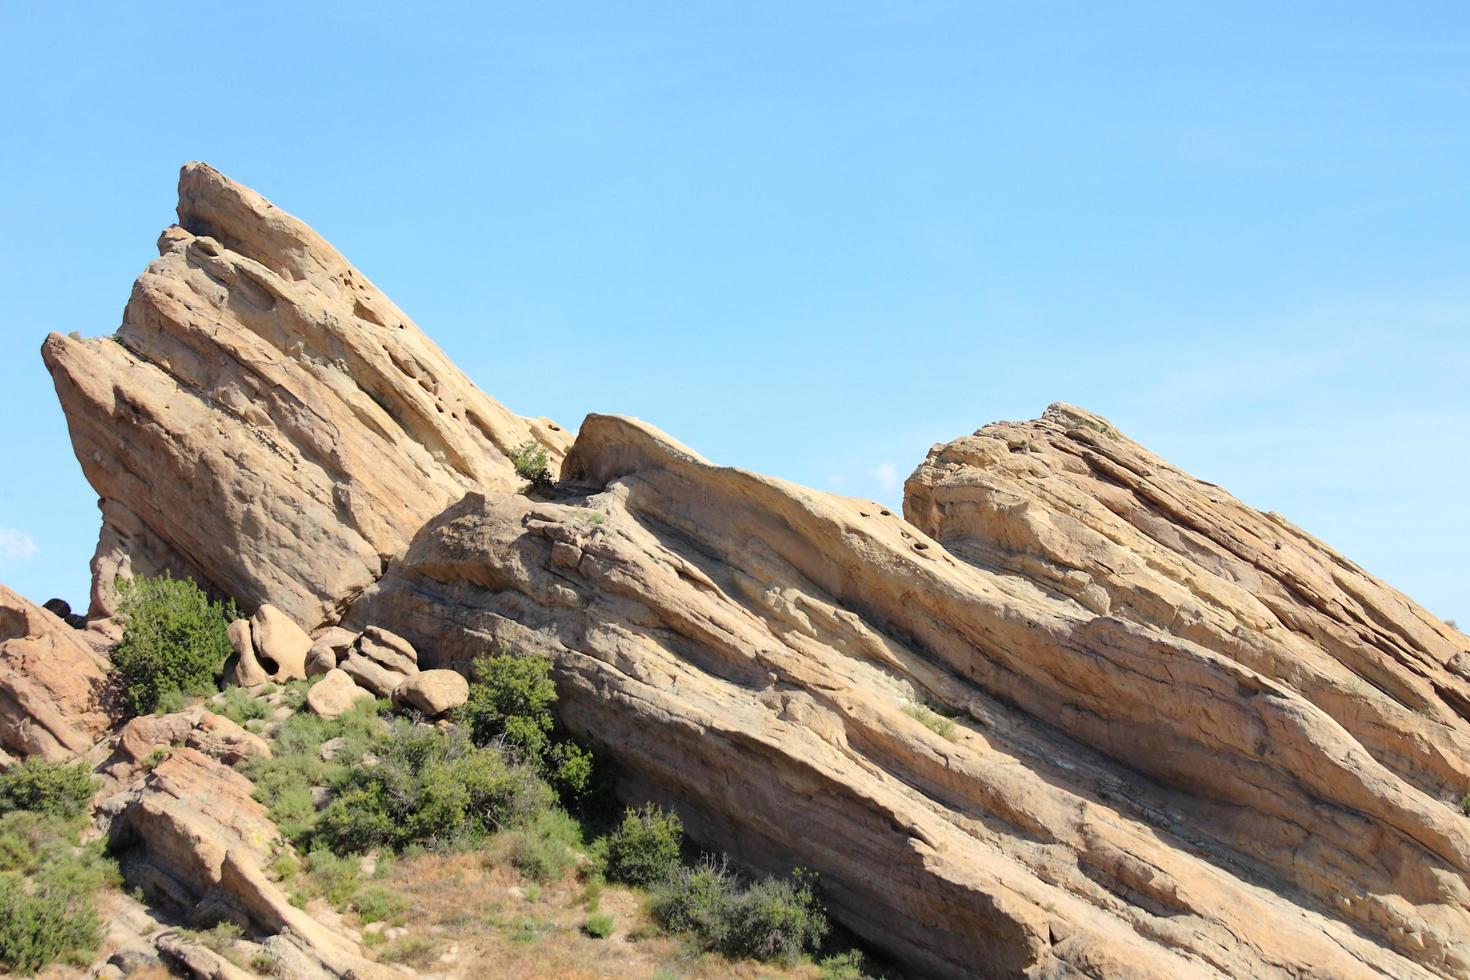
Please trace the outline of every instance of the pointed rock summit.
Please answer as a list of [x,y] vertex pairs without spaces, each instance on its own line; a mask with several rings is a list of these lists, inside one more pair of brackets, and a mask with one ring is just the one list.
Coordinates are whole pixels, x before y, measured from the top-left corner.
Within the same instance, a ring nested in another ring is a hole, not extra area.
[[252,608],[268,600],[308,628],[336,619],[345,602],[375,580],[425,521],[471,489],[511,489],[520,484],[507,457],[516,445],[535,439],[558,461],[571,439],[549,420],[520,418],[478,390],[400,309],[308,226],[205,164],[191,162],[180,173],[178,219],[158,240],[160,255],[136,281],[120,327],[112,337],[80,341],[53,333],[42,346],[86,477],[102,499],[104,522],[94,563],[93,618],[115,612],[111,581],[119,574],[153,574],[166,569],[207,582]]

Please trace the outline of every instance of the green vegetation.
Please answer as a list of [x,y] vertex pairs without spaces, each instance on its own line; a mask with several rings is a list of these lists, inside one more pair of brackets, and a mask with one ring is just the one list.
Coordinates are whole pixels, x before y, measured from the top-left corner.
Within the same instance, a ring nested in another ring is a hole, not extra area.
[[915,719],[943,738],[952,741],[956,739],[956,725],[951,719],[937,714],[923,705],[914,704],[904,707],[904,713]]
[[512,449],[510,459],[518,476],[531,482],[535,488],[544,488],[551,486],[553,481],[549,471],[549,458],[546,449],[534,440],[529,440]]
[[604,939],[611,935],[615,928],[615,917],[608,913],[594,913],[588,915],[584,924],[584,931],[593,938]]
[[638,811],[626,810],[622,823],[607,839],[607,874],[610,879],[632,885],[646,887],[667,880],[680,869],[681,842],[683,832],[682,823],[677,814],[649,805]]
[[209,706],[216,714],[222,715],[243,726],[253,720],[263,720],[270,716],[270,708],[264,701],[252,696],[248,691],[243,688],[232,686],[225,689],[218,704]]
[[724,863],[707,858],[694,868],[684,868],[655,888],[651,908],[656,919],[672,932],[692,934],[703,948],[731,957],[795,962],[802,954],[818,950],[830,927],[813,887],[813,876],[797,870],[787,879],[768,878],[746,886],[728,871]]
[[211,601],[191,580],[171,578],[167,573],[161,577],[118,580],[120,614],[124,627],[124,636],[111,658],[127,706],[137,715],[180,707],[185,697],[213,692],[230,648],[226,632],[228,623],[240,615],[232,602],[223,604]]
[[[12,809],[0,816],[0,969],[24,973],[33,972],[58,959],[78,966],[85,965],[102,936],[102,927],[91,897],[98,888],[119,881],[115,865],[103,855],[102,841],[79,842],[81,819],[37,810]],[[58,797],[42,795],[42,803],[53,804]],[[61,798],[71,801],[76,797],[64,793]]]
[[555,738],[555,721],[552,706],[558,697],[548,661],[537,656],[512,653],[502,648],[501,653],[476,659],[473,666],[473,678],[469,698],[459,715],[475,745],[486,746],[499,742],[509,748],[517,758],[537,768],[568,802],[581,802],[589,793],[593,783],[592,755],[573,741]]
[[26,811],[63,818],[74,818],[82,815],[99,784],[84,763],[63,764],[46,761],[37,757],[30,757],[0,775],[0,815],[15,811]]

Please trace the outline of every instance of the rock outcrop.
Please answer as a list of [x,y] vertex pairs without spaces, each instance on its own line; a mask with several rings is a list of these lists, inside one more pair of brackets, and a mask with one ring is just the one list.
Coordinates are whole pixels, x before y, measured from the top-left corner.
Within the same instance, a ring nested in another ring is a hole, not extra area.
[[[207,168],[191,164],[181,179],[180,221],[137,286],[117,342],[49,339],[45,349],[85,471],[105,501],[98,577],[130,567],[187,567],[252,608],[270,602],[311,630],[343,621],[301,657],[350,696],[360,687],[385,697],[504,644],[550,658],[560,684],[562,721],[617,763],[622,794],[676,806],[697,841],[757,870],[817,869],[831,910],[855,932],[918,971],[943,976],[1470,977],[1470,820],[1449,803],[1470,788],[1470,656],[1463,637],[1279,518],[1259,514],[1147,454],[1095,416],[1058,406],[1037,422],[1000,425],[934,450],[907,485],[906,520],[880,507],[714,464],[637,420],[590,415],[570,449],[559,429],[514,417],[479,393],[388,302],[310,230]],[[505,454],[534,435],[560,463],[560,483],[525,496]],[[159,767],[153,797],[163,842],[191,833],[167,800],[186,775]],[[169,757],[197,767],[186,746]]]
[[20,755],[37,755],[57,761],[85,753],[107,729],[115,717],[109,709],[107,663],[83,632],[76,630],[52,613],[0,585],[0,747]]
[[471,489],[514,489],[521,483],[507,457],[512,448],[534,438],[558,461],[570,439],[551,421],[522,419],[479,391],[409,319],[334,249],[307,226],[204,164],[189,164],[180,175],[178,221],[159,238],[160,256],[137,281],[116,335],[82,342],[54,333],[43,347],[84,473],[101,498],[104,522],[95,561],[93,616],[107,616],[115,609],[111,583],[117,574],[154,574],[165,568],[212,584],[250,609],[269,601],[309,629],[336,619],[342,604],[371,583],[425,521]]

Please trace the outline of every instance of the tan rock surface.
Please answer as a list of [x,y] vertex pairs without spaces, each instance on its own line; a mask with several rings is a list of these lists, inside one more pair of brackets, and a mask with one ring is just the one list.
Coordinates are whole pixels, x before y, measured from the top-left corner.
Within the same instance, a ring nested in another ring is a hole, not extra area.
[[0,585],[0,746],[19,755],[37,755],[57,761],[86,752],[108,728],[112,720],[108,702],[108,664],[81,631],[75,630],[55,615]]
[[418,659],[416,650],[409,642],[393,633],[374,625],[364,630],[355,645],[355,652],[388,670],[407,676],[418,672]]
[[[1090,611],[1027,582],[977,569],[880,507],[709,464],[655,430],[630,420],[589,416],[562,473],[588,495],[558,503],[503,495],[467,498],[424,530],[404,558],[353,610],[348,621],[385,623],[434,652],[437,666],[461,667],[498,641],[554,657],[564,690],[563,719],[618,760],[631,791],[676,803],[696,837],[756,867],[819,869],[838,917],[909,963],[946,975],[1292,976],[1467,975],[1469,820],[1397,778],[1312,702],[1273,680],[1190,641]],[[957,715],[953,741],[922,723],[925,703]]]
[[277,608],[269,604],[262,604],[250,620],[250,632],[257,658],[264,661],[263,666],[275,665],[270,675],[273,681],[281,682],[306,678],[305,661],[314,643],[304,630]]
[[392,695],[395,705],[410,707],[428,716],[437,718],[467,703],[469,692],[468,682],[465,677],[457,671],[445,669],[431,669],[411,675],[396,687]]
[[288,901],[284,892],[262,872],[279,834],[262,805],[252,798],[253,785],[244,776],[189,747],[173,749],[152,771],[106,804],[106,808],[121,814],[113,830],[139,844],[124,863],[124,873],[185,905],[184,912],[196,905],[237,913],[269,933],[292,932],[333,974],[367,978],[392,976],[392,971],[368,961],[351,939],[331,930]]
[[104,502],[92,615],[107,615],[113,575],[125,570],[147,575],[165,567],[211,582],[249,608],[270,601],[309,630],[336,618],[336,611],[377,577],[423,522],[471,489],[511,489],[519,485],[506,453],[535,437],[559,460],[569,440],[552,422],[520,418],[479,391],[405,315],[315,232],[268,201],[203,164],[189,164],[180,174],[178,224],[163,232],[159,257],[137,281],[116,337],[81,341],[53,334],[43,347],[84,473]]
[[306,658],[305,670],[307,678],[323,675],[335,668],[355,643],[358,637],[357,633],[334,626],[323,631],[315,640]]
[[351,675],[341,669],[333,668],[307,690],[305,701],[308,708],[322,717],[335,718],[349,710],[357,701],[372,700],[375,696],[373,692],[358,686]]

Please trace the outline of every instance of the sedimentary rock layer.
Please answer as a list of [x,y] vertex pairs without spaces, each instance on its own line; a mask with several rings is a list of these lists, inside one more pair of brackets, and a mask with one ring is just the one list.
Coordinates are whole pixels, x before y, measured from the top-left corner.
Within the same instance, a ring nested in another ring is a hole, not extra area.
[[83,632],[74,629],[56,616],[0,584],[0,748],[59,761],[87,751],[113,720],[108,708],[107,663]]
[[756,867],[816,867],[844,921],[909,962],[943,974],[1225,976],[1465,974],[1470,840],[1466,818],[1396,777],[1311,701],[1268,677],[1184,638],[1092,611],[1023,580],[978,569],[882,508],[710,464],[651,428],[625,419],[589,416],[563,470],[570,498],[541,501],[506,495],[470,496],[431,524],[349,618],[390,624],[443,665],[460,666],[500,641],[554,657],[565,689],[564,718],[622,765],[630,790],[677,804],[700,839]]
[[550,421],[521,419],[478,390],[398,308],[308,226],[203,164],[189,164],[180,175],[178,221],[159,238],[160,255],[136,281],[119,330],[113,337],[80,341],[53,333],[43,347],[84,473],[102,499],[104,522],[96,560],[93,617],[112,614],[112,575],[170,570],[206,580],[251,608],[267,599],[310,628],[336,618],[341,603],[374,580],[423,522],[472,488],[509,490],[518,483],[506,454],[532,437],[548,448],[555,465],[569,438]]

